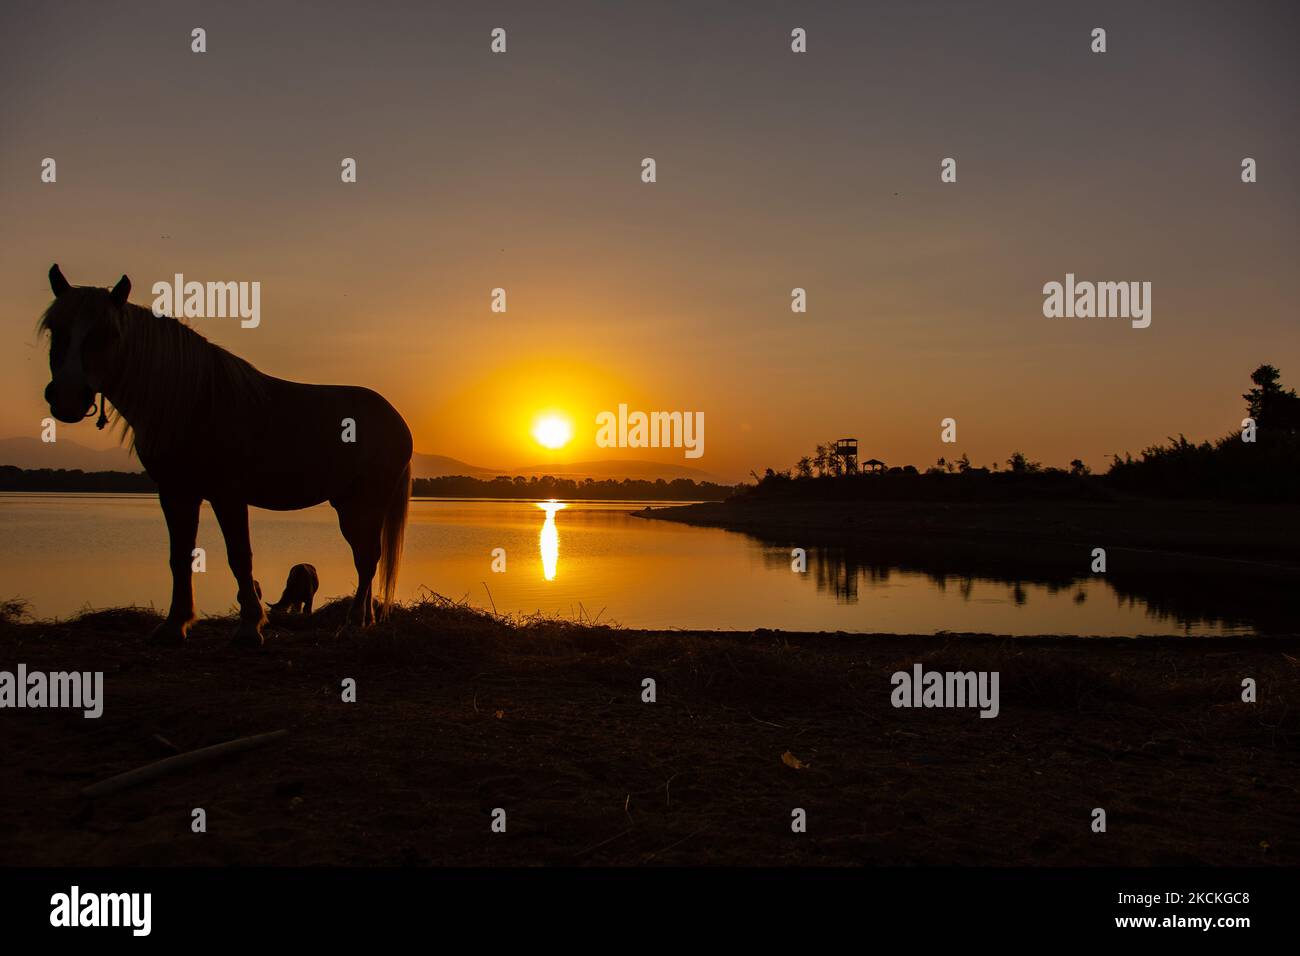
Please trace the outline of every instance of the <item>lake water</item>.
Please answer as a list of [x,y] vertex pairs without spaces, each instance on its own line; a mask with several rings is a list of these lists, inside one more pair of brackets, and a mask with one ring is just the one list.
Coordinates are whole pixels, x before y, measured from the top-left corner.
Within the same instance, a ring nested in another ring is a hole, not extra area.
[[[1020,635],[1042,633],[1110,635],[1251,633],[1249,628],[1161,616],[1136,599],[1117,595],[1101,577],[1085,577],[1065,587],[949,577],[847,564],[833,552],[809,551],[807,573],[792,572],[789,551],[740,534],[630,517],[647,503],[417,499],[412,501],[398,595],[406,601],[426,590],[500,612],[594,618],[631,627],[695,629],[770,629],[915,633],[973,631]],[[22,597],[38,617],[66,617],[82,610],[135,604],[166,609],[170,591],[165,524],[154,496],[0,494],[0,599]],[[254,569],[268,600],[277,597],[291,564],[314,563],[320,575],[320,598],[350,594],[356,583],[350,552],[338,531],[334,510],[324,505],[298,512],[252,511]],[[204,505],[198,543],[207,550],[207,571],[194,577],[199,613],[225,614],[235,607],[235,591],[215,517]],[[492,572],[493,549],[506,550],[506,572]]]

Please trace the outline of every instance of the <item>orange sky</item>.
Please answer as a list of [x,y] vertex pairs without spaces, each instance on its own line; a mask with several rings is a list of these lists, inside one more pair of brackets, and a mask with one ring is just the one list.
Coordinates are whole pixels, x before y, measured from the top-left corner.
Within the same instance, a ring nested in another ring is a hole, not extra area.
[[[146,306],[152,282],[172,277],[262,282],[262,325],[197,318],[198,329],[273,375],[375,387],[404,412],[421,450],[498,468],[549,460],[528,432],[537,412],[570,413],[577,432],[561,461],[611,456],[594,445],[596,412],[618,407],[705,412],[706,455],[630,449],[622,455],[689,465],[726,478],[791,464],[819,441],[854,434],[871,456],[921,465],[965,452],[983,464],[1018,450],[1055,465],[1080,455],[1094,466],[1179,432],[1201,439],[1238,426],[1250,370],[1268,361],[1300,383],[1294,283],[1300,198],[1289,164],[1297,152],[1295,13],[1284,6],[1195,5],[1133,11],[1128,4],[1097,5],[1084,17],[1026,3],[994,18],[957,4],[916,4],[887,12],[759,6],[739,21],[689,3],[642,9],[577,4],[372,10],[315,4],[275,19],[255,5],[222,10],[162,4],[7,8],[0,16],[0,276],[9,295],[0,360],[0,436],[38,435],[48,368],[32,326],[50,298],[44,273],[57,260],[72,283],[109,285],[125,270]],[[1044,319],[1041,287],[1070,271],[1083,278],[1153,282],[1153,325],[1138,331],[1123,321]],[[1092,21],[1108,26],[1111,52],[1088,53]],[[789,53],[790,26],[809,30],[809,54]],[[60,434],[91,446],[106,440],[88,424]],[[508,28],[508,54],[488,53],[489,29]],[[1241,156],[1259,160],[1259,183],[1239,182]],[[192,26],[209,29],[209,53],[189,52]],[[939,159],[958,159],[958,183],[940,184]],[[939,443],[939,420],[957,418],[958,443]],[[658,183],[639,182],[641,157],[657,158]],[[792,287],[808,289],[809,313],[790,313]],[[358,159],[358,183],[339,182],[342,157]],[[57,158],[58,183],[38,181],[44,156]],[[489,311],[492,288],[507,289],[508,313]]]

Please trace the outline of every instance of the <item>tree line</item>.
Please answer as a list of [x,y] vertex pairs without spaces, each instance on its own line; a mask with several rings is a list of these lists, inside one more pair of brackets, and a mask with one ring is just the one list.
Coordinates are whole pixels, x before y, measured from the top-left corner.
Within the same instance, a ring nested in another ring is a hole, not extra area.
[[737,486],[679,478],[669,481],[662,479],[577,479],[548,476],[479,478],[463,476],[448,476],[432,478],[418,478],[413,481],[412,495],[416,497],[471,497],[517,499],[554,498],[560,499],[714,501],[728,498],[738,490]]
[[1246,416],[1241,427],[1214,441],[1191,442],[1183,435],[1144,449],[1139,458],[1115,455],[1106,477],[1115,487],[1128,491],[1166,496],[1222,498],[1263,501],[1300,501],[1300,399],[1295,390],[1282,387],[1280,370],[1271,365],[1261,365],[1251,376],[1253,387],[1241,396],[1246,402]]
[[105,493],[157,493],[157,484],[144,472],[86,472],[74,469],[23,469],[8,465],[0,467],[0,491],[22,492]]
[[1081,458],[1074,458],[1067,467],[1049,467],[1017,450],[1004,461],[976,467],[965,453],[953,460],[942,458],[923,470],[913,465],[892,466],[879,473],[848,474],[833,440],[816,446],[815,453],[801,458],[793,467],[780,471],[769,468],[751,489],[753,493],[819,498],[1013,498],[1038,494],[1095,496],[1108,490],[1163,497],[1194,497],[1268,501],[1300,501],[1300,394],[1281,385],[1281,372],[1272,365],[1260,365],[1251,376],[1252,388],[1242,395],[1246,405],[1242,426],[1217,440],[1194,443],[1182,435],[1144,449],[1138,457],[1115,454],[1105,475],[1094,476]]

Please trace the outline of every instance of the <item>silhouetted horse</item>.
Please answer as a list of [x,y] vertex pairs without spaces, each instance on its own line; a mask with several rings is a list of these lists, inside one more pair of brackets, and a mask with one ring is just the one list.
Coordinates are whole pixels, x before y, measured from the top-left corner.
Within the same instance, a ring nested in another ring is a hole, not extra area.
[[52,380],[44,392],[54,418],[72,424],[94,412],[96,392],[100,393],[100,427],[106,421],[105,398],[113,404],[117,421],[148,474],[156,481],[169,532],[173,592],[168,617],[153,633],[155,641],[182,642],[194,617],[191,568],[202,500],[210,502],[225,539],[229,564],[237,582],[241,622],[233,638],[240,643],[261,644],[266,615],[254,587],[247,507],[292,511],[327,501],[337,510],[340,528],[353,552],[359,582],[348,620],[363,625],[374,623],[372,584],[377,570],[384,613],[394,593],[409,500],[412,438],[400,414],[380,395],[361,387],[302,384],[267,376],[178,321],[129,303],[130,280],[124,275],[113,289],[71,286],[55,264],[48,273],[55,299],[40,321],[40,329],[49,331]]
[[315,595],[319,587],[317,571],[312,564],[297,564],[290,569],[285,587],[279,600],[267,605],[268,611],[276,611],[295,612],[307,615],[311,614]]

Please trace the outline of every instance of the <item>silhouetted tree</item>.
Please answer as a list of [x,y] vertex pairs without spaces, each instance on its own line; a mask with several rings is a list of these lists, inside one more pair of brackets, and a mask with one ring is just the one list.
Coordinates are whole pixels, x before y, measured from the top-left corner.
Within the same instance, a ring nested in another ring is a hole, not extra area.
[[829,472],[828,462],[829,460],[828,449],[826,445],[818,443],[813,461],[814,466],[819,476],[826,476]]
[[1300,398],[1294,389],[1283,389],[1280,383],[1280,372],[1276,367],[1266,364],[1258,367],[1250,377],[1255,386],[1242,396],[1247,402],[1248,415],[1254,419],[1261,433],[1261,438],[1266,438],[1269,432],[1294,432],[1300,425]]
[[1015,451],[1007,460],[1007,464],[1010,470],[1014,473],[1020,474],[1037,473],[1042,470],[1042,466],[1041,462],[1031,462],[1021,451]]

